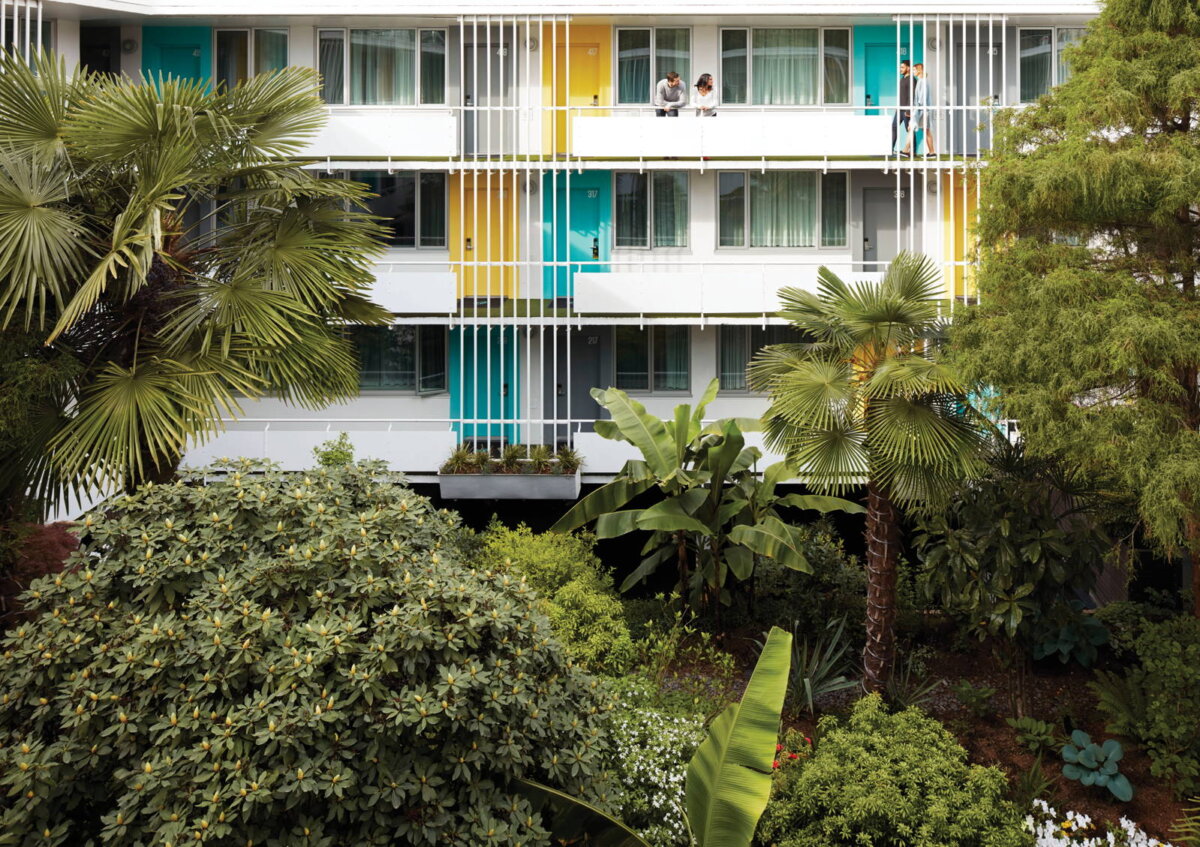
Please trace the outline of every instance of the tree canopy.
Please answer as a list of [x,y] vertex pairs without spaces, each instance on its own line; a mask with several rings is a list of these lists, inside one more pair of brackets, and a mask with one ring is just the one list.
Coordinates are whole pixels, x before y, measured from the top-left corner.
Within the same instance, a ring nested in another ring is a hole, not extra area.
[[[1196,285],[1200,259],[1200,118],[1200,13],[1192,0],[1110,0],[1079,45],[1068,52],[1072,77],[1032,106],[1003,118],[981,187],[979,292],[982,305],[966,312],[954,331],[955,356],[965,376],[995,386],[1004,415],[1019,420],[1031,453],[1064,455],[1089,472],[1112,474],[1135,500],[1142,525],[1165,550],[1200,554],[1200,299]],[[1200,579],[1194,579],[1196,612],[1200,615]]]

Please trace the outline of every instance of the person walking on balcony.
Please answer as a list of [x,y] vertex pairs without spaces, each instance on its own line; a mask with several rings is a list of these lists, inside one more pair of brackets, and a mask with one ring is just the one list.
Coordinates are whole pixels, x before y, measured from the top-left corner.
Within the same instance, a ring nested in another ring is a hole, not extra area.
[[716,116],[717,98],[712,75],[705,73],[700,76],[695,86],[694,103],[697,115],[703,117]]
[[[898,107],[893,120],[889,156],[895,152],[898,139],[899,126],[903,124],[908,142],[911,143],[910,123],[913,98],[913,79],[910,72],[910,63],[906,60],[900,63],[900,70]],[[909,155],[907,148],[901,155]]]
[[667,72],[665,79],[659,81],[656,87],[654,102],[657,116],[678,117],[680,109],[687,106],[687,90],[685,84],[676,71]]
[[910,152],[913,144],[912,139],[921,130],[926,159],[936,156],[932,131],[932,117],[930,112],[931,98],[928,80],[923,63],[918,63],[913,66],[913,72],[916,78],[913,94],[913,117],[911,123],[912,130],[909,143],[905,145],[906,152]]

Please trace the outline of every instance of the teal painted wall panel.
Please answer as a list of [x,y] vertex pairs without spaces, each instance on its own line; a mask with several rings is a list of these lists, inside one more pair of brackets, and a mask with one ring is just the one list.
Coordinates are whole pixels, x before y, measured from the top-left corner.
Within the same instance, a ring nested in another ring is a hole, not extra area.
[[[919,25],[910,28],[906,25],[900,25],[900,53],[897,55],[897,27],[893,25],[859,25],[853,29],[853,61],[855,70],[852,82],[852,103],[861,109],[867,105],[866,96],[871,95],[871,105],[894,106],[896,102],[899,61],[905,59],[915,62],[923,61],[923,27]],[[864,109],[864,113],[879,114],[875,109],[868,111]]]
[[160,75],[181,78],[211,80],[213,63],[212,52],[212,28],[195,26],[143,26],[142,31],[142,70],[149,77],[156,78]]
[[[543,262],[568,261],[592,262],[595,254],[604,263],[610,259],[612,240],[612,174],[606,170],[569,174],[553,172],[543,179]],[[608,265],[546,266],[543,272],[543,297],[549,299],[573,296],[573,272],[607,272]],[[570,220],[568,220],[567,197],[570,197]]]
[[516,327],[452,327],[449,338],[450,394],[450,414],[452,418],[486,418],[490,423],[457,423],[453,426],[461,439],[502,437],[509,443],[519,443],[520,427],[512,422],[517,416],[517,401],[520,395],[518,357],[519,353]]

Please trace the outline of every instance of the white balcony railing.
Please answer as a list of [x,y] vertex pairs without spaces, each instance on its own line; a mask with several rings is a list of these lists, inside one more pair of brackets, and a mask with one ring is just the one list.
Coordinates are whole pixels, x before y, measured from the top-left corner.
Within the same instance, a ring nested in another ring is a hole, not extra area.
[[305,155],[322,158],[440,158],[458,156],[460,136],[457,118],[452,108],[355,107],[332,107],[327,122],[307,149]]

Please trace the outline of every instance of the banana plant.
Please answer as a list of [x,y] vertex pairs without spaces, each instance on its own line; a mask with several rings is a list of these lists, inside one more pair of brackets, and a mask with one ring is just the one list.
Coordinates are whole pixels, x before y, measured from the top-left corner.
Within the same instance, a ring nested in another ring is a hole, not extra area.
[[[711,722],[707,737],[688,764],[685,783],[685,813],[696,847],[749,847],[758,822],[768,802],[782,710],[790,673],[792,634],[775,626],[769,633],[742,698],[729,706]],[[513,786],[541,815],[554,844],[586,844],[604,847],[648,847],[647,843],[616,818],[572,796],[529,780],[520,780]]]
[[[814,497],[796,494],[777,496],[774,489],[787,472],[782,464],[771,466],[761,481],[753,469],[763,454],[756,447],[746,447],[743,428],[757,427],[758,422],[727,419],[704,425],[704,411],[717,394],[718,381],[713,379],[694,408],[689,404],[677,405],[672,420],[661,420],[619,389],[592,389],[592,397],[610,412],[612,419],[596,423],[596,432],[606,438],[628,442],[638,449],[643,458],[629,461],[614,480],[581,500],[551,528],[566,533],[594,521],[598,538],[613,538],[637,531],[649,531],[641,563],[620,585],[623,592],[652,575],[663,564],[674,561],[678,574],[680,595],[694,601],[702,595],[714,601],[718,616],[720,605],[731,600],[726,585],[730,573],[739,581],[749,578],[759,557],[773,558],[790,568],[810,573],[797,530],[782,519],[778,509],[788,506],[805,509],[861,511],[859,505],[833,497]],[[658,501],[644,508],[626,508],[636,497],[656,489]]]

